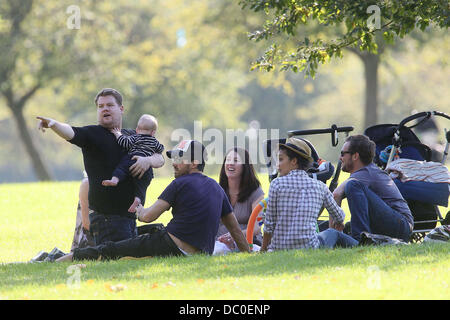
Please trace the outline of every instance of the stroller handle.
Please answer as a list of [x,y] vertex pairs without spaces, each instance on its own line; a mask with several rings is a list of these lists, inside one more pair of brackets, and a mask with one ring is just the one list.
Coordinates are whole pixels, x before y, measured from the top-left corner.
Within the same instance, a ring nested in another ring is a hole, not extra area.
[[432,116],[440,116],[446,118],[450,121],[450,116],[442,112],[436,111],[428,111],[426,112],[420,112],[410,116],[404,119],[399,123],[398,128],[404,126],[409,122],[416,119],[423,118],[418,123],[408,128],[412,128],[417,126],[421,124],[427,120]]
[[334,124],[330,127],[332,128],[322,129],[300,130],[296,130],[288,131],[288,137],[303,135],[325,134],[331,134],[332,144],[333,147],[336,147],[338,143],[337,133],[342,132],[348,133],[354,130],[354,127],[350,126],[344,127],[338,127]]
[[300,135],[306,135],[323,134],[327,134],[327,133],[331,134],[334,132],[350,132],[354,130],[354,127],[350,126],[346,126],[348,127],[337,127],[333,128],[333,127],[325,129],[320,129],[300,130],[296,130],[288,131],[288,137],[290,137]]
[[[392,161],[397,150],[401,144],[400,132],[402,127],[405,127],[410,129],[420,125],[429,119],[433,116],[440,116],[450,120],[450,116],[445,113],[437,111],[428,111],[426,112],[420,112],[405,118],[398,125],[394,134],[393,141],[394,146],[391,150],[386,166],[387,167]],[[406,123],[419,118],[422,118],[415,124],[411,126],[407,127]],[[446,134],[447,143],[450,143],[450,137]],[[444,151],[444,156],[442,164],[443,162],[444,164],[446,156]]]

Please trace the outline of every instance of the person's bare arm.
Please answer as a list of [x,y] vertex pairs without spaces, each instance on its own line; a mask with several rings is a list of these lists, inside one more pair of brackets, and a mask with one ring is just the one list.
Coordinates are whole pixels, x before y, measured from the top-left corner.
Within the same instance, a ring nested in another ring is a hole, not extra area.
[[252,203],[252,210],[258,205],[260,201],[264,199],[264,194],[262,195],[256,200]]
[[342,202],[342,201],[345,197],[345,186],[348,180],[347,180],[342,183],[335,189],[333,193],[333,197],[336,202],[340,207]]
[[335,222],[335,221],[331,215],[329,217],[329,228],[338,230],[339,231],[343,231],[343,230],[345,226],[343,223]]
[[136,160],[136,162],[131,166],[130,167],[130,171],[133,177],[141,178],[144,174],[150,167],[155,168],[159,168],[163,166],[165,162],[163,157],[162,154],[161,154],[156,153],[149,157],[133,156],[132,160]]
[[272,234],[265,232],[264,233],[263,238],[263,242],[260,251],[265,252],[266,252],[270,243],[272,238]]
[[[348,180],[346,180],[338,186],[334,191],[333,194],[333,198],[338,206],[341,207],[342,201],[346,196],[345,195],[345,187]],[[338,222],[333,218],[331,214],[329,216],[329,228],[333,228],[341,232],[344,228],[343,220],[342,222]]]
[[88,231],[90,227],[89,212],[89,206],[88,199],[89,183],[88,178],[84,178],[80,186],[79,193],[79,198],[81,210],[81,216],[83,228]]
[[69,124],[59,122],[53,119],[45,117],[38,116],[37,119],[39,119],[38,128],[38,129],[45,133],[45,129],[50,128],[58,135],[64,139],[67,140],[71,140],[74,136],[75,134],[72,128]]
[[143,208],[141,204],[137,207],[136,211],[136,215],[138,219],[138,221],[145,222],[149,223],[154,221],[164,212],[170,209],[170,204],[164,200],[160,199],[158,199],[153,205],[147,208]]
[[238,247],[241,252],[250,252],[250,249],[246,239],[239,225],[233,212],[231,212],[221,218],[222,223],[223,223],[236,243]]
[[[263,194],[256,200],[252,203],[252,212],[259,203],[261,201],[264,199],[264,194]],[[261,233],[261,229],[257,221],[255,221],[254,230],[254,235],[259,234]]]

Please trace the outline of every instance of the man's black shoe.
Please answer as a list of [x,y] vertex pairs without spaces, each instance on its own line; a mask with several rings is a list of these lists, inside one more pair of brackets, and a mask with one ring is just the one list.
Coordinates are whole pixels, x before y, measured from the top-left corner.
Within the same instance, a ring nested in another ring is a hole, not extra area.
[[343,231],[343,233],[351,236],[351,222],[350,221],[346,223],[345,223]]
[[34,262],[41,262],[46,258],[47,258],[49,254],[48,253],[44,251],[40,251],[36,256],[32,258],[29,262],[33,263]]
[[50,252],[49,252],[48,256],[42,261],[46,262],[53,262],[57,259],[65,255],[65,253],[56,247]]

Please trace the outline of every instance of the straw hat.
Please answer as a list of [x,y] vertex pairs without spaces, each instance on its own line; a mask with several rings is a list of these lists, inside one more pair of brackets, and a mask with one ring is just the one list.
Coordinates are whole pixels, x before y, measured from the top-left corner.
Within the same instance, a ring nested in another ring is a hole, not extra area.
[[306,142],[300,139],[294,138],[291,137],[286,140],[286,143],[280,143],[279,145],[287,148],[293,151],[302,157],[310,161],[312,163],[313,159],[311,155],[311,149]]

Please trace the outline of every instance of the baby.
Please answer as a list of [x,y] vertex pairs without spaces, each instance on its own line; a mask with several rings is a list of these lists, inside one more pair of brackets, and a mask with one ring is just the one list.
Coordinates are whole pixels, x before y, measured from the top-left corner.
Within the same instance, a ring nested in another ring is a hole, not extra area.
[[[111,132],[116,136],[118,144],[129,151],[121,160],[113,172],[111,180],[103,180],[101,185],[108,186],[115,186],[129,175],[129,167],[135,163],[134,156],[139,156],[146,157],[151,156],[155,153],[163,153],[164,147],[154,136],[156,132],[158,125],[156,118],[152,115],[144,114],[139,119],[136,130],[136,134],[126,136],[122,135],[121,130],[117,128],[111,129]],[[144,179],[133,178],[133,182],[136,190],[136,197],[135,201],[130,209],[132,209],[144,201],[147,186],[148,186]],[[149,174],[148,169],[145,175]]]

